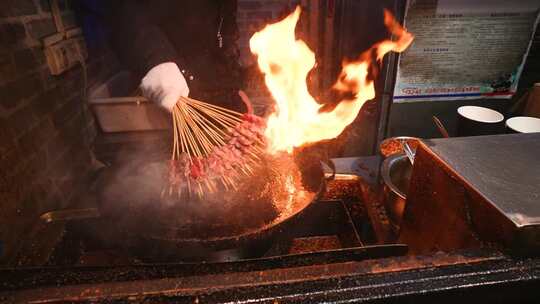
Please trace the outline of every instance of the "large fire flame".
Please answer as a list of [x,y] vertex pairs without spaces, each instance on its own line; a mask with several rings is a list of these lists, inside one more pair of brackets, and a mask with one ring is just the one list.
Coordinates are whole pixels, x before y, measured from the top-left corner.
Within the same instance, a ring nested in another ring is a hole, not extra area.
[[390,32],[398,38],[394,41],[388,40],[377,43],[361,55],[357,61],[345,63],[334,89],[352,94],[353,98],[341,101],[331,112],[320,111],[321,106],[308,91],[306,80],[308,73],[316,65],[315,54],[309,48],[304,41],[295,39],[295,28],[301,12],[300,6],[293,13],[281,21],[267,26],[262,30],[254,34],[250,40],[251,51],[256,55],[259,67],[265,76],[265,82],[276,103],[275,110],[268,118],[265,134],[268,140],[270,153],[282,151],[292,152],[293,148],[318,141],[337,137],[356,117],[364,102],[375,97],[375,90],[373,81],[368,78],[371,65],[380,63],[385,54],[391,51],[400,52],[406,49],[413,40],[413,36],[402,28],[389,12],[385,10],[385,23]]

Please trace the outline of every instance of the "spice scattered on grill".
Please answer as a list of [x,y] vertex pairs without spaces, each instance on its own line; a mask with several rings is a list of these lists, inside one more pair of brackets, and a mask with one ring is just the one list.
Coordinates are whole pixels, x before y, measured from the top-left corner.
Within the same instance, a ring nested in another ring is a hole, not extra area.
[[415,151],[419,143],[419,139],[411,137],[391,137],[393,138],[388,138],[381,142],[380,147],[380,151],[383,157],[387,157],[394,154],[400,153],[404,153],[403,148],[402,141],[406,141],[409,146]]
[[252,108],[246,95],[240,94],[248,109],[248,113],[244,114],[183,96],[172,110],[174,140],[169,175],[169,185],[163,191],[162,195],[181,195],[184,190],[189,194],[194,193],[201,197],[205,191],[213,192],[219,189],[236,189],[236,183],[240,177],[252,174],[254,166],[257,166],[261,156],[264,152],[265,139],[264,135],[265,121],[261,118],[252,114]]

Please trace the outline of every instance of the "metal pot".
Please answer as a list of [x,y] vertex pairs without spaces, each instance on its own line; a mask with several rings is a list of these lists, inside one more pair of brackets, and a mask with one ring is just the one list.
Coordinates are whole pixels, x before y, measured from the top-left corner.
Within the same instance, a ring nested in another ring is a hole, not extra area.
[[384,204],[391,221],[396,229],[400,226],[405,206],[410,177],[412,172],[412,166],[405,154],[394,154],[385,159],[382,164],[381,173],[384,184],[383,186]]

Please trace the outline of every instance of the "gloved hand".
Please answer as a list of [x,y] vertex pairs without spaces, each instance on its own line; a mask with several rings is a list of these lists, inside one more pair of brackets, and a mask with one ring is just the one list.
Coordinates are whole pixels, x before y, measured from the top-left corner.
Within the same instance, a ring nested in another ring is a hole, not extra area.
[[187,97],[189,93],[189,88],[183,75],[180,71],[176,63],[170,62],[166,62],[153,67],[145,76],[142,80],[140,85],[143,96],[161,106],[171,112],[180,97]]

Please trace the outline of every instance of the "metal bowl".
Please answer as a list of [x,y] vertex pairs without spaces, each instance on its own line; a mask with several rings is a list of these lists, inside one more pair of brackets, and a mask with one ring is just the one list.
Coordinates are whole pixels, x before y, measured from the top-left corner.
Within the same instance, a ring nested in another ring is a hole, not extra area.
[[384,184],[384,199],[385,207],[392,223],[397,227],[400,225],[405,206],[409,183],[412,171],[412,167],[406,155],[402,154],[394,154],[384,160],[382,166],[381,173]]

